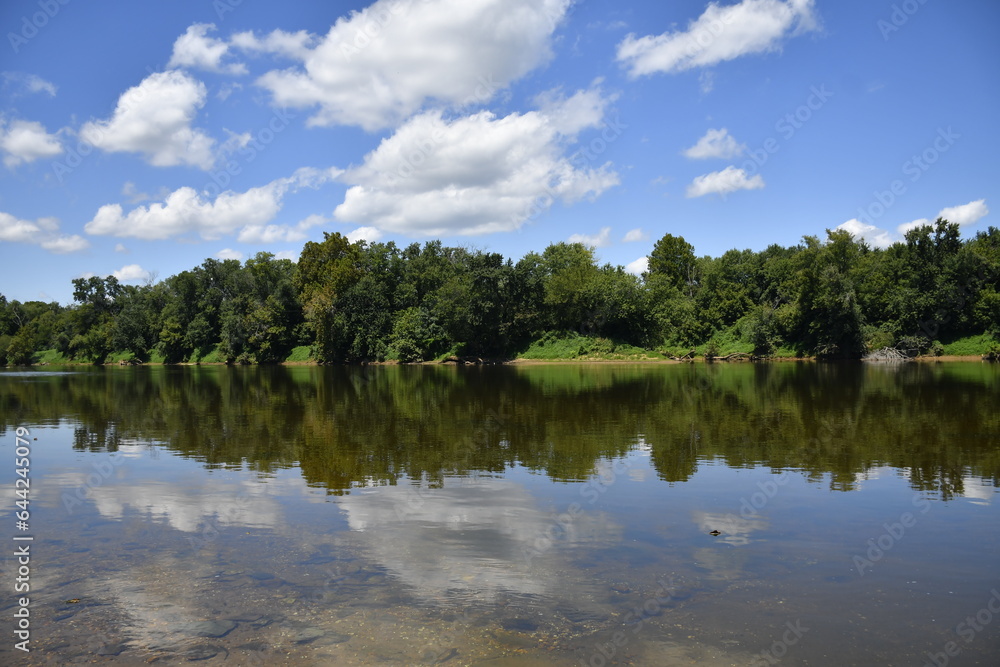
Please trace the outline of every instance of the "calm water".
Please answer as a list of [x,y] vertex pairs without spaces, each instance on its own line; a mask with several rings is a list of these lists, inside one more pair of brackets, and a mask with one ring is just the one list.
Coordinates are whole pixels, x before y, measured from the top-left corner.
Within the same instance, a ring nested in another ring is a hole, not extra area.
[[[453,367],[99,368],[0,372],[3,583],[0,664],[156,663],[352,665],[755,665],[925,665],[1000,665],[1000,366],[983,364],[878,366],[791,364],[770,365]],[[15,535],[30,535],[30,655],[14,649]],[[30,429],[30,528],[15,528],[15,428]]]

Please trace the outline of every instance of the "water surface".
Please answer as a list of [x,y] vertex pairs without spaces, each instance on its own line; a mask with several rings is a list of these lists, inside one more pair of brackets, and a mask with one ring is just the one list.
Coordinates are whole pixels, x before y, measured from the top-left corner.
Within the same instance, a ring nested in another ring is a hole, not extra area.
[[[3,635],[13,637],[14,535],[31,535],[31,654],[16,651],[10,638],[0,648],[3,664],[148,663],[355,665],[755,665],[923,665],[935,654],[955,665],[996,665],[1000,657],[1000,607],[1000,368],[987,364],[830,365],[789,363],[769,365],[568,365],[478,368],[436,367],[114,367],[0,372],[0,479],[4,487]],[[31,430],[31,518],[28,532],[15,529],[15,428]]]

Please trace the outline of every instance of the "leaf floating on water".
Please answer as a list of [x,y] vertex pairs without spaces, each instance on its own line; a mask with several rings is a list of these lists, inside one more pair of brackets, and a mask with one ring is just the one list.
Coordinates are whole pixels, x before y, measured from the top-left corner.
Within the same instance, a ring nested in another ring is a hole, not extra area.
[[75,598],[71,599],[65,600],[65,604],[76,604],[81,602],[81,599]]

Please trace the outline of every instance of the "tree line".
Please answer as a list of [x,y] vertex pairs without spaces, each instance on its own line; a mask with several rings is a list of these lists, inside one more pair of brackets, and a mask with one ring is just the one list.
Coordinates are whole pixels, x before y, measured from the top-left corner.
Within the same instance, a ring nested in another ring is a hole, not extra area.
[[708,356],[727,348],[754,354],[856,358],[871,350],[890,346],[916,353],[942,350],[942,343],[980,335],[983,346],[1000,340],[1000,230],[993,227],[963,241],[958,225],[942,220],[908,231],[904,240],[881,250],[842,231],[827,231],[826,239],[806,235],[795,247],[772,245],[761,251],[731,250],[718,257],[698,257],[683,237],[666,234],[654,244],[647,271],[636,277],[620,266],[599,263],[594,249],[578,243],[557,243],[513,261],[497,253],[443,245],[439,240],[400,248],[394,243],[351,242],[340,233],[326,233],[322,242],[306,242],[297,263],[262,252],[245,261],[212,259],[154,284],[124,285],[113,277],[74,278],[74,304],[9,301],[0,294],[0,363],[25,364],[50,359],[103,363],[114,357],[169,363],[200,361],[254,364],[283,362],[298,349],[320,363],[417,362],[452,356],[507,359],[554,341],[580,341],[579,351],[622,349],[667,353],[697,348]]

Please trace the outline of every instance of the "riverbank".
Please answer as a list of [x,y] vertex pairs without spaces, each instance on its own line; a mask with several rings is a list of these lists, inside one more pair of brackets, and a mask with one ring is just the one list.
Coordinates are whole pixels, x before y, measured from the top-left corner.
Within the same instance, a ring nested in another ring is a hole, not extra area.
[[[813,357],[776,357],[751,361],[745,359],[736,361],[708,360],[702,357],[698,357],[688,360],[681,360],[662,358],[626,358],[620,359],[590,358],[534,359],[517,358],[508,360],[440,360],[409,363],[393,361],[370,362],[359,364],[322,364],[314,360],[304,360],[288,361],[265,365],[299,366],[341,365],[346,366],[391,366],[410,365],[414,366],[453,365],[498,365],[527,366],[589,364],[612,365],[665,365],[704,364],[727,365],[748,363],[759,364],[786,363],[791,362],[805,363],[821,361]],[[865,362],[880,364],[891,364],[915,362],[920,363],[994,363],[980,355],[944,355],[940,356],[921,356],[898,362]],[[156,361],[136,363],[107,362],[99,365],[107,367],[122,366],[221,366],[234,365],[219,361],[205,362],[183,362],[175,364],[166,364]],[[79,361],[68,360],[56,362],[44,362],[23,366],[8,366],[8,368],[20,368],[76,366],[94,366],[95,364]]]

